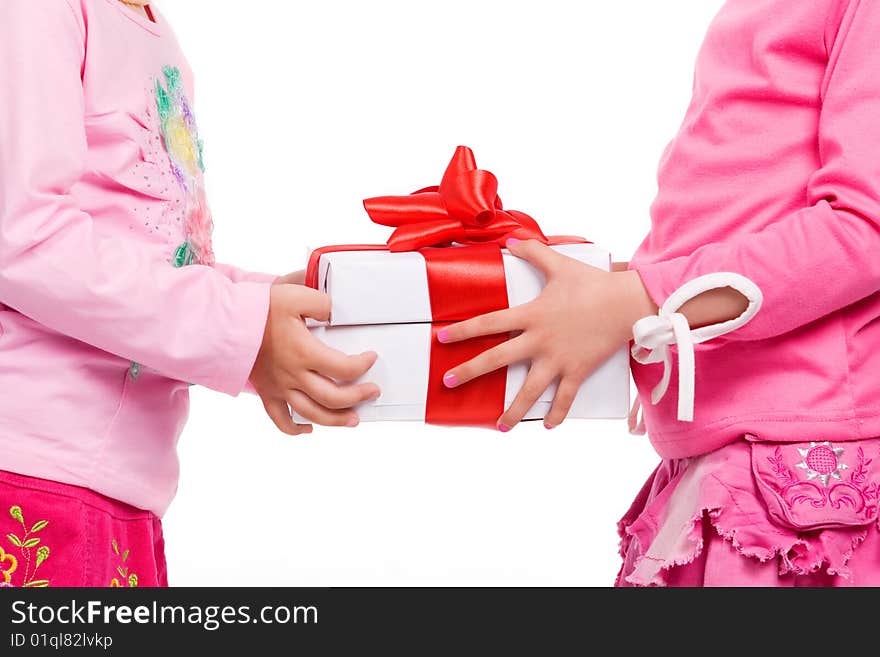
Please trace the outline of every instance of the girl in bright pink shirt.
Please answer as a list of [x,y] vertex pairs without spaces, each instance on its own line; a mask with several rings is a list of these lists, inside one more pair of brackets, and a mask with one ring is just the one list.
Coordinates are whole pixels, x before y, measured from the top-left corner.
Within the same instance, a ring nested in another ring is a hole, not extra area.
[[260,394],[268,414],[281,431],[294,436],[312,429],[292,422],[291,409],[317,424],[355,426],[359,420],[351,407],[380,393],[375,384],[336,384],[358,378],[375,362],[373,352],[346,357],[311,338],[302,317],[327,318],[331,304],[326,296],[302,286],[300,274],[279,277],[247,272],[216,262],[211,240],[213,226],[204,191],[204,157],[192,104],[192,76],[168,24],[147,0],[4,0],[0,5],[0,468],[0,586],[132,586],[166,584],[161,518],[175,493],[178,479],[176,445],[188,412],[188,387],[194,383],[234,396],[246,389]]
[[623,562],[618,585],[880,585],[878,502],[880,495],[880,101],[880,4],[874,0],[824,0],[815,2],[728,0],[709,28],[696,63],[692,99],[680,129],[661,156],[651,230],[631,259],[609,274],[569,260],[534,242],[512,243],[510,249],[544,270],[548,281],[544,294],[533,303],[455,325],[439,338],[452,341],[488,333],[521,332],[506,343],[447,373],[447,385],[458,385],[495,368],[528,358],[533,362],[526,386],[497,423],[502,432],[516,425],[541,392],[555,379],[560,384],[546,428],[562,423],[580,381],[623,344],[632,341],[632,370],[639,396],[630,419],[633,433],[645,431],[663,460],[620,523]]

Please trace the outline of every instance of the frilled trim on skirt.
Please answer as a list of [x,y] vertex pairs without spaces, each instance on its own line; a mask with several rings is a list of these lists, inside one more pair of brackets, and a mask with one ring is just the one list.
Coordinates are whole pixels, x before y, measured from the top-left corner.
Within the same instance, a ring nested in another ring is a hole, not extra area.
[[[743,439],[709,454],[693,458],[664,461],[650,477],[619,525],[623,562],[617,585],[666,586],[671,569],[693,564],[704,551],[708,526],[732,546],[741,557],[765,564],[776,559],[780,576],[824,573],[846,579],[852,577],[849,562],[869,531],[876,532],[878,479],[874,466],[880,442],[777,444],[753,442]],[[748,576],[735,584],[749,585]]]

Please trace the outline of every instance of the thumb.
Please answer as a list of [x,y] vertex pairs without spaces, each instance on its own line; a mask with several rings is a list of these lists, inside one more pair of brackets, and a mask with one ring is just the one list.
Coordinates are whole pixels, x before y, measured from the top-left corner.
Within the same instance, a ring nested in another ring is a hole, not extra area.
[[536,240],[532,239],[523,241],[515,238],[507,239],[506,245],[507,249],[514,255],[525,260],[537,268],[546,276],[550,274],[555,270],[561,256],[548,246]]
[[331,310],[331,298],[326,294],[307,287],[296,285],[284,285],[279,287],[288,288],[291,302],[289,307],[291,311],[300,316],[305,317],[309,317],[321,321],[325,321],[329,319]]

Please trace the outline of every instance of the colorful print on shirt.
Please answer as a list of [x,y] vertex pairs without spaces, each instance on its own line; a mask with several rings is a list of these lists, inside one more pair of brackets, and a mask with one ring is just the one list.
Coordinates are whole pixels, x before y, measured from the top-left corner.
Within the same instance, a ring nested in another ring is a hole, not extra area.
[[185,241],[176,248],[171,261],[176,268],[195,263],[212,266],[215,261],[212,245],[213,222],[207,202],[203,179],[204,166],[203,159],[203,144],[200,139],[195,118],[184,88],[179,68],[167,66],[163,70],[163,77],[155,82],[155,93],[160,129],[174,176],[183,189],[186,201],[185,214]]
[[[203,177],[204,169],[203,148],[194,114],[177,67],[164,66],[162,79],[155,79],[154,93],[159,122],[159,129],[171,166],[172,173],[184,192],[185,203],[184,212],[185,240],[175,248],[170,261],[174,267],[183,267],[194,263],[213,266],[215,259],[212,244],[213,223],[206,196]],[[143,366],[132,360],[129,369],[131,380],[137,380]]]

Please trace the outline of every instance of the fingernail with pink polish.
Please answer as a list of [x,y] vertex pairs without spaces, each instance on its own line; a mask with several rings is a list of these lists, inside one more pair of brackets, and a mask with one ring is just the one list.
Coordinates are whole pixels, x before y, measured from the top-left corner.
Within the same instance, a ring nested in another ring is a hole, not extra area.
[[455,375],[451,373],[447,373],[443,378],[444,385],[449,388],[455,387],[458,383],[458,379]]
[[440,343],[444,343],[448,342],[449,338],[448,332],[445,328],[437,332],[437,338]]
[[544,427],[548,430],[550,430],[556,427],[557,426],[549,423],[550,422],[544,421]]
[[345,426],[349,428],[353,428],[358,426],[359,422],[359,418],[355,417],[351,417],[346,423]]
[[497,428],[500,432],[505,433],[509,432],[511,429],[510,427],[502,423],[497,423]]
[[520,242],[520,240],[516,238],[508,238],[506,241],[506,246],[510,247],[515,245]]

